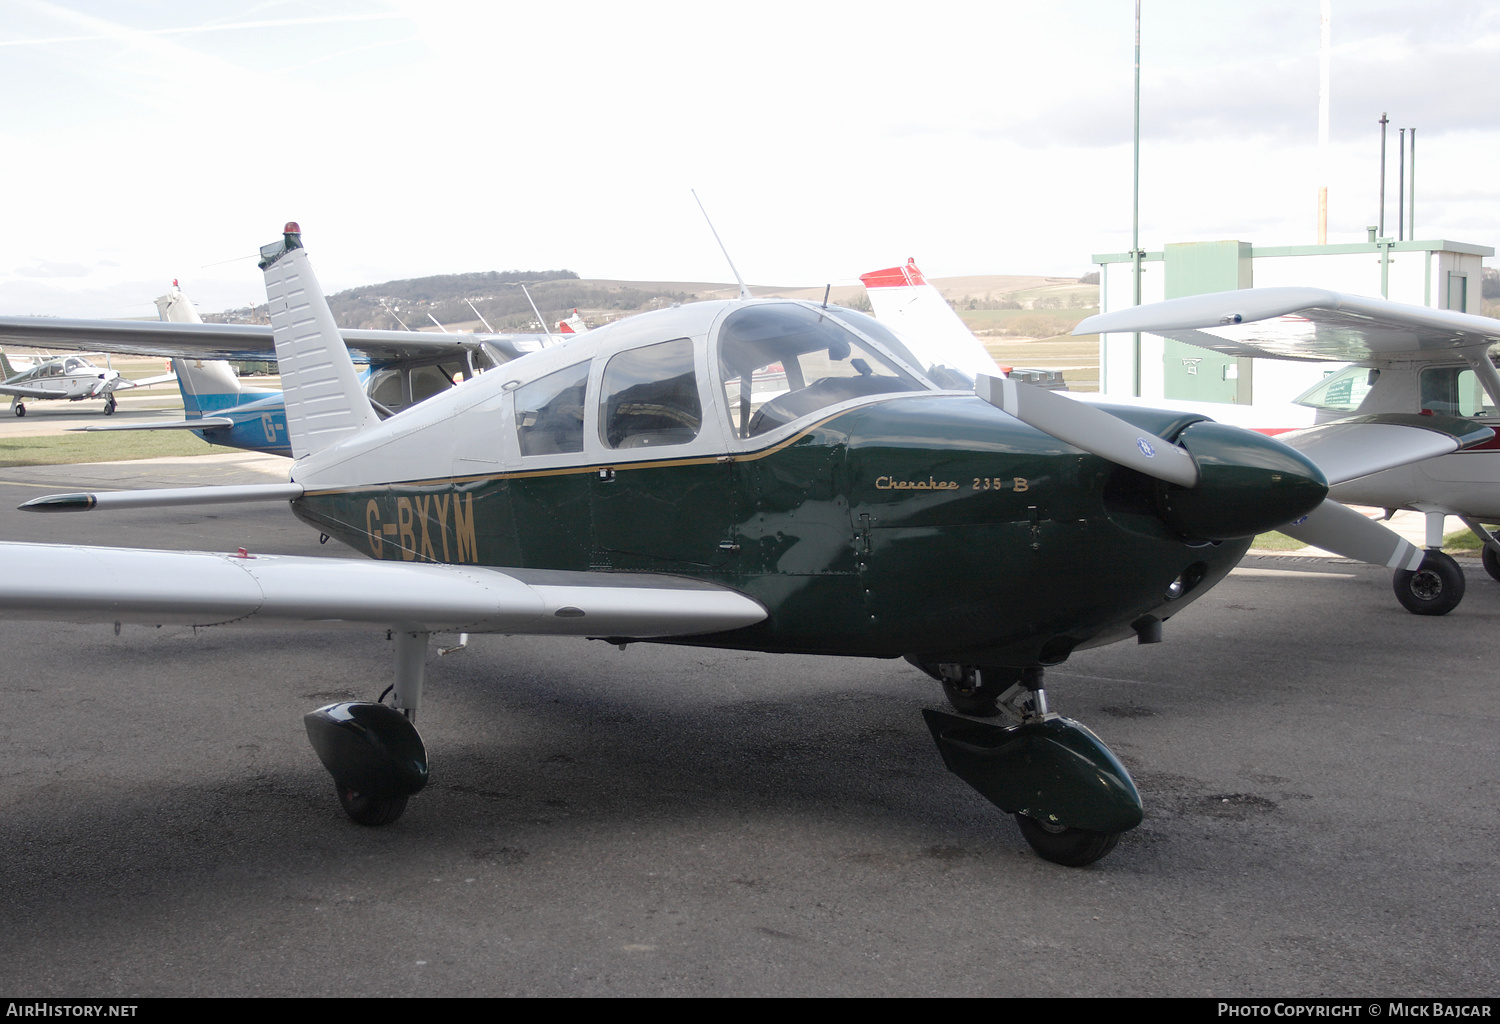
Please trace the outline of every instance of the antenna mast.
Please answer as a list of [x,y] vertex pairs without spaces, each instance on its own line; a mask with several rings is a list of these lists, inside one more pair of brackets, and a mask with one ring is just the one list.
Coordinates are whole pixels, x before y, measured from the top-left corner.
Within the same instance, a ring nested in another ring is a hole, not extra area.
[[554,337],[549,327],[547,322],[542,316],[537,308],[524,283],[521,284],[523,292],[526,296],[546,335],[550,341]]
[[725,247],[713,226],[695,190],[690,189],[714,236],[730,266],[740,290],[739,299],[751,299],[752,295],[740,276]]

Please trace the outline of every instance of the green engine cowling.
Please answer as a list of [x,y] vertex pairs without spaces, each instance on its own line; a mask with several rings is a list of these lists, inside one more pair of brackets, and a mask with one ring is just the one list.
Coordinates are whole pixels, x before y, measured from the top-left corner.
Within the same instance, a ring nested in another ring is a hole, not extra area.
[[1311,512],[1327,497],[1327,478],[1315,464],[1300,453],[1266,435],[1211,421],[1199,421],[1186,426],[1174,440],[1191,454],[1199,469],[1199,483],[1191,489],[1161,482],[1156,489],[1157,513],[1168,526],[1184,537],[1197,540],[1227,540],[1248,537],[1273,530]]

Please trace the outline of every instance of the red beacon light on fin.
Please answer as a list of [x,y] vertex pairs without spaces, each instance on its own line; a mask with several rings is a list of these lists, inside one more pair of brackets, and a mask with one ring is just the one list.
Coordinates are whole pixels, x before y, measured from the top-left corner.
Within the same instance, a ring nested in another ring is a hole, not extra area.
[[300,227],[297,222],[287,222],[284,228],[284,234],[300,234]]

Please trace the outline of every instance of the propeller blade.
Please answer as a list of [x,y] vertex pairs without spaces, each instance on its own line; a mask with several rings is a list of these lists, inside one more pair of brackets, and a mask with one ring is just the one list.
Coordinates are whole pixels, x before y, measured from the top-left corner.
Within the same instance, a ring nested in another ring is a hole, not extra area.
[[1187,488],[1195,487],[1199,479],[1198,466],[1187,451],[1093,406],[1008,379],[979,375],[974,389],[980,398],[1043,432],[1100,457],[1155,478]]
[[1413,570],[1419,567],[1426,551],[1401,537],[1387,527],[1332,499],[1325,499],[1320,506],[1303,519],[1280,528],[1282,532],[1303,542],[1349,558],[1390,568]]

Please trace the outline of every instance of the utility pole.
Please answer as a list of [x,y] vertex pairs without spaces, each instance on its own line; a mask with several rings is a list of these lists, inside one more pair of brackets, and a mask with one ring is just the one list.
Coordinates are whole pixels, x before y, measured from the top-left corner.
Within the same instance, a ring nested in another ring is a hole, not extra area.
[[[1132,250],[1133,272],[1133,303],[1136,307],[1142,304],[1142,254],[1139,238],[1140,133],[1140,28],[1141,0],[1136,0],[1135,5],[1134,107],[1134,157]],[[1138,398],[1142,395],[1141,334],[1137,331],[1133,337],[1132,353],[1133,369],[1133,395]]]
[[1328,188],[1329,102],[1331,34],[1331,0],[1322,0],[1321,7],[1319,112],[1318,142],[1319,146],[1319,197],[1317,241],[1319,245],[1327,245]]
[[1398,184],[1398,240],[1405,240],[1405,197],[1406,135],[1407,129],[1403,128],[1399,130]]
[[1379,211],[1377,237],[1382,239],[1385,235],[1385,192],[1386,170],[1386,127],[1389,119],[1384,111],[1379,122],[1381,129],[1380,154]]

